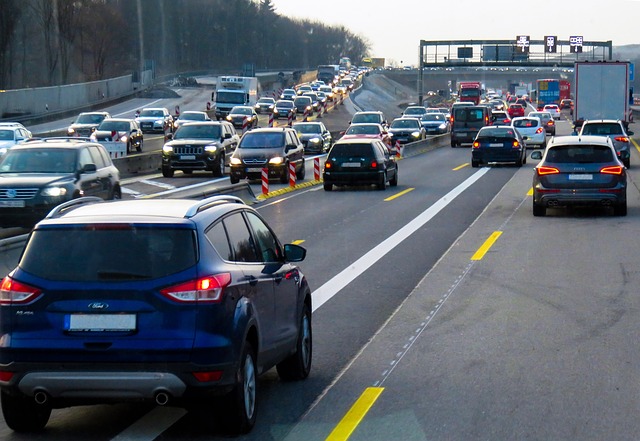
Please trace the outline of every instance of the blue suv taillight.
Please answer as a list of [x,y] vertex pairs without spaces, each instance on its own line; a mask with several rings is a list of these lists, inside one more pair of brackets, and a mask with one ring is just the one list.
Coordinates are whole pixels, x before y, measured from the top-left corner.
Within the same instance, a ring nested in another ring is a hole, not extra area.
[[185,282],[167,287],[160,290],[160,293],[168,299],[181,303],[219,303],[222,299],[223,291],[231,282],[231,273],[222,273],[215,275],[209,276]]

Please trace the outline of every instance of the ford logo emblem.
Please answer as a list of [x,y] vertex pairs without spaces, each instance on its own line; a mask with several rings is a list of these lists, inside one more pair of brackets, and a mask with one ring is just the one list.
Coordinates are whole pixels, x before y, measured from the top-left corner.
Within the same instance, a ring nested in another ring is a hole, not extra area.
[[89,306],[87,307],[91,309],[104,310],[110,307],[109,306],[109,305],[105,303],[97,302],[87,305]]

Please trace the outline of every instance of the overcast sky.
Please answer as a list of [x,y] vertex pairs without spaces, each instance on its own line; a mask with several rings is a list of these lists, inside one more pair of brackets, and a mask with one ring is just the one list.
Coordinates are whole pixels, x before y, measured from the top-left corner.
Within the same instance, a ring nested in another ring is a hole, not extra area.
[[388,1],[358,0],[272,0],[278,14],[294,18],[302,18],[333,25],[343,25],[369,42],[372,51],[371,56],[394,60],[396,64],[418,65],[420,41],[471,39],[477,40],[490,39],[515,40],[517,35],[529,35],[532,40],[543,40],[545,35],[556,35],[561,40],[568,40],[571,35],[582,35],[585,41],[612,41],[613,45],[640,44],[640,0],[536,0],[532,1],[484,0],[392,0]]

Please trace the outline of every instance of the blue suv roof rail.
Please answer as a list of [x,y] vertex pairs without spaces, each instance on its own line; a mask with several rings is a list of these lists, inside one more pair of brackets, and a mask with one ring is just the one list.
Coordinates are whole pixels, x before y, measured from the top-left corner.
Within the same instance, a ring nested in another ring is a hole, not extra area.
[[184,218],[190,218],[194,216],[198,213],[205,210],[218,205],[226,203],[238,203],[244,205],[246,205],[244,201],[240,198],[235,196],[227,195],[217,195],[196,202],[189,208],[185,214]]
[[101,198],[93,196],[88,196],[70,200],[57,206],[48,213],[45,219],[49,219],[61,217],[64,213],[68,211],[78,207],[82,205],[103,202],[105,201]]

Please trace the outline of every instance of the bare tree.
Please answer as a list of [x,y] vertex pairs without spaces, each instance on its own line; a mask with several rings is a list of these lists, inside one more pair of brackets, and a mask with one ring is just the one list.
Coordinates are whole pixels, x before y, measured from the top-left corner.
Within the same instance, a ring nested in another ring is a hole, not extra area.
[[12,67],[11,44],[17,24],[21,14],[19,6],[19,0],[5,0],[0,2],[0,89],[4,89],[8,81]]

